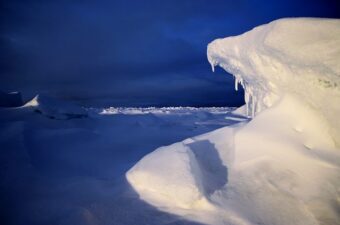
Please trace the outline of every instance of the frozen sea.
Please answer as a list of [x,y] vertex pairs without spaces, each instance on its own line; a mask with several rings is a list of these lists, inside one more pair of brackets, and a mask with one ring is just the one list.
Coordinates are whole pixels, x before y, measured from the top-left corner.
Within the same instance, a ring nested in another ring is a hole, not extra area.
[[1,174],[0,186],[1,198],[1,211],[3,224],[60,224],[65,225],[70,224],[134,224],[195,224],[177,216],[162,212],[139,199],[138,195],[126,180],[125,175],[126,171],[145,155],[159,147],[168,145],[186,138],[201,134],[248,119],[231,114],[232,108],[195,108],[191,107],[143,108],[110,108],[102,109],[96,108],[86,109],[89,117],[65,119],[58,119],[44,115],[40,112],[29,107],[0,108],[0,140],[1,152],[0,156]]

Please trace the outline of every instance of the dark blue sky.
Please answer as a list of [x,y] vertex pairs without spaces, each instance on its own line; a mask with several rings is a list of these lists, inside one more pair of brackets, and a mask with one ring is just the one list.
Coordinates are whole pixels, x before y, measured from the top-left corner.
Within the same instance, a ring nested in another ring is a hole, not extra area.
[[7,0],[1,1],[0,16],[0,74],[1,78],[0,89],[6,91],[21,90],[26,98],[38,93],[46,93],[97,105],[204,105],[236,105],[241,103],[242,93],[237,94],[233,89],[233,79],[220,70],[212,74],[206,58],[206,47],[209,42],[217,38],[240,34],[258,25],[283,17],[323,17],[340,18],[340,4],[338,0],[279,0],[275,1],[233,0],[122,0],[115,1],[61,0]]

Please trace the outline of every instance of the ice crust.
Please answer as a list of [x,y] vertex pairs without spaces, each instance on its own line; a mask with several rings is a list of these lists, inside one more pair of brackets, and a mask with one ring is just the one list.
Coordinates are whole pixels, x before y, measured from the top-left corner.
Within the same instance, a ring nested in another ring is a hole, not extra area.
[[235,115],[244,113],[253,118],[250,122],[241,122],[235,125],[229,126],[158,149],[143,158],[132,168],[126,174],[127,179],[143,200],[163,211],[183,216],[187,219],[210,224],[253,225],[257,224],[270,225],[322,225],[333,225],[340,224],[340,170],[339,127],[340,104],[339,85],[340,69],[340,20],[330,19],[297,18],[295,19],[282,19],[256,28],[242,35],[213,41],[208,47],[208,59],[213,68],[218,65],[235,76],[235,89],[239,82],[245,90],[246,107],[236,110]]

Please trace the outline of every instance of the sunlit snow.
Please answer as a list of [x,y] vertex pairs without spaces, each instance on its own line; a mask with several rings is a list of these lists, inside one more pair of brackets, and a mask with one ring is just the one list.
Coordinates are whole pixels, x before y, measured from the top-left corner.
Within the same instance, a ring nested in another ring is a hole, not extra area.
[[218,65],[235,76],[235,90],[239,82],[245,90],[246,107],[236,111],[253,118],[250,122],[238,123],[158,149],[142,158],[126,175],[128,180],[143,200],[163,211],[182,216],[187,219],[208,224],[263,225],[289,225],[340,224],[340,119],[340,20],[332,19],[297,18],[278,20],[256,28],[240,36],[217,39],[208,45],[208,59],[213,68]]

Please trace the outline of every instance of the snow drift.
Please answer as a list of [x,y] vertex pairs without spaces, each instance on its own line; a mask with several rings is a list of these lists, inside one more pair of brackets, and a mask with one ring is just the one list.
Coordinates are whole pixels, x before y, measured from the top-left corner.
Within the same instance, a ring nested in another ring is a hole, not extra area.
[[161,147],[143,158],[127,173],[127,179],[142,199],[162,210],[183,216],[189,219],[210,224],[252,224],[281,225],[340,224],[340,144],[340,122],[338,118],[340,114],[340,20],[328,19],[298,18],[300,19],[282,19],[256,28],[242,35],[213,41],[208,47],[208,59],[214,69],[217,64],[235,76],[235,87],[239,83],[245,88],[246,111],[247,115],[254,118],[248,123],[242,123],[224,128],[165,147]]

